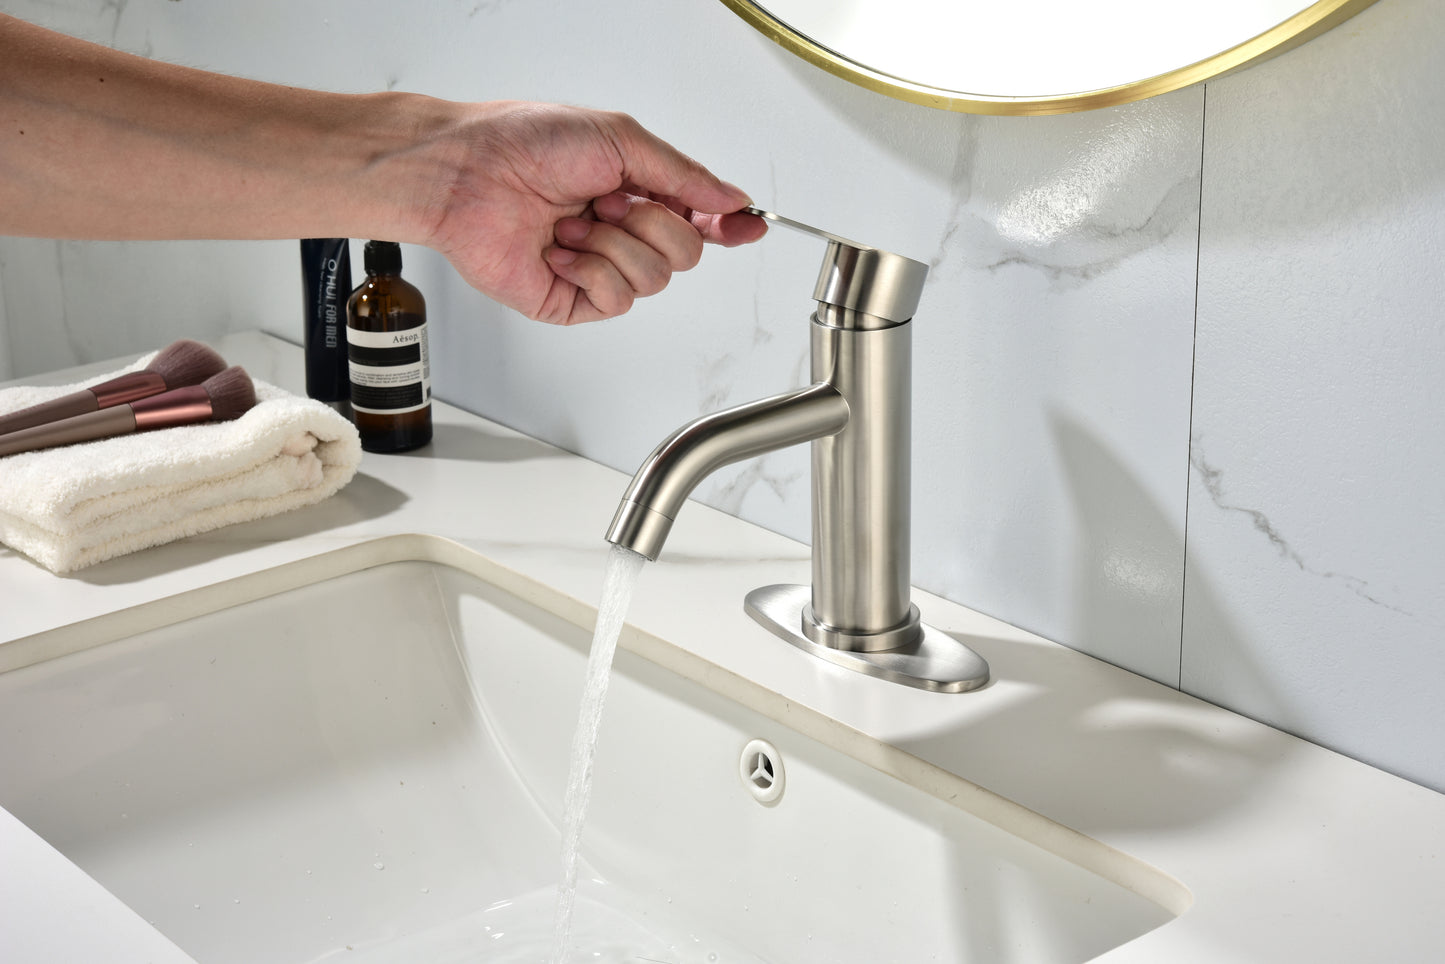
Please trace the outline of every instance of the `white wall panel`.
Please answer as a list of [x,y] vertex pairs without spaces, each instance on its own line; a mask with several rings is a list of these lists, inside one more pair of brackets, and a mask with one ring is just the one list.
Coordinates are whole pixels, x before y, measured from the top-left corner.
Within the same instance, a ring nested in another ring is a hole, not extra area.
[[1445,679],[1445,520],[1441,480],[1445,475],[1445,311],[1440,307],[1445,265],[1445,85],[1440,84],[1439,53],[1445,41],[1445,7],[1427,0],[1383,0],[1351,23],[1282,59],[1210,86],[1207,113],[1198,345],[1193,432],[1183,681],[1186,690],[1445,790],[1445,712],[1438,694]]

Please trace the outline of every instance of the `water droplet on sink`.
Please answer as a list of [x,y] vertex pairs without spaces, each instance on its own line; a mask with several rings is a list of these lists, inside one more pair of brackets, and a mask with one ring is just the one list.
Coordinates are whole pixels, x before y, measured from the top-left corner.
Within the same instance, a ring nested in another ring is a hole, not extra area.
[[373,864],[373,867],[377,870],[382,870],[386,867],[383,862],[378,861]]

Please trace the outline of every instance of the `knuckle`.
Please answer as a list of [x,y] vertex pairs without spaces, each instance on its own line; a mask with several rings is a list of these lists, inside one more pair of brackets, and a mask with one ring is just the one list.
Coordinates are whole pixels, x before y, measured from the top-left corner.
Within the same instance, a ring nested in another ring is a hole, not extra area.
[[612,110],[600,112],[608,125],[614,129],[629,135],[634,135],[643,130],[642,125],[632,116],[626,112]]
[[701,235],[695,234],[685,243],[683,250],[679,254],[673,267],[677,270],[690,270],[699,264],[704,252],[704,243]]
[[634,297],[630,292],[618,291],[604,293],[600,298],[597,293],[589,292],[589,297],[593,304],[603,317],[614,317],[624,314],[630,310],[634,302]]
[[672,271],[662,264],[657,264],[650,267],[642,273],[638,283],[635,287],[639,295],[648,296],[657,294],[664,290],[671,281]]

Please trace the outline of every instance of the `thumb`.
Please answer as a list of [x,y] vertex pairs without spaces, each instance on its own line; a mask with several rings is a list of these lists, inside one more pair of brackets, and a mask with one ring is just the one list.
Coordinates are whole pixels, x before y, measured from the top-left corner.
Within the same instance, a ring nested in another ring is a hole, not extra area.
[[700,163],[685,155],[644,128],[632,116],[613,114],[613,139],[621,155],[624,179],[642,192],[670,197],[693,210],[710,214],[732,213],[751,203],[749,195],[741,189],[718,178]]

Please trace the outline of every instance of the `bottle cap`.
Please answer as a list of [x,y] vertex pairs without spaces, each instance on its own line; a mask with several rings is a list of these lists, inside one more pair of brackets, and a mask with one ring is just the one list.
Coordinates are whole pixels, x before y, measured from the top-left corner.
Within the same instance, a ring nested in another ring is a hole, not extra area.
[[388,274],[399,274],[402,268],[401,248],[397,242],[369,240],[364,247],[364,266],[367,273]]

